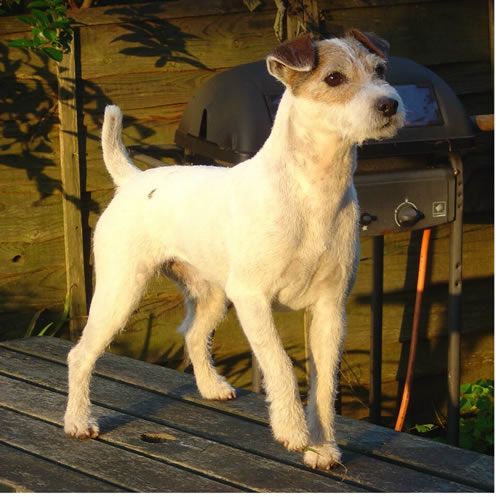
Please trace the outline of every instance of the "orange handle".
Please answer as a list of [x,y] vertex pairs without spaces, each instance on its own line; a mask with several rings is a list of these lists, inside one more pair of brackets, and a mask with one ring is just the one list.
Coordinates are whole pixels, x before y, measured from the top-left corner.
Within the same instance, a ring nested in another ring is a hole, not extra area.
[[422,299],[425,286],[426,272],[430,237],[432,229],[428,228],[423,231],[420,254],[415,303],[412,326],[411,338],[409,356],[406,377],[399,411],[395,427],[395,431],[402,431],[410,400],[411,392],[411,386],[413,381],[414,369],[418,339],[418,333],[420,321]]

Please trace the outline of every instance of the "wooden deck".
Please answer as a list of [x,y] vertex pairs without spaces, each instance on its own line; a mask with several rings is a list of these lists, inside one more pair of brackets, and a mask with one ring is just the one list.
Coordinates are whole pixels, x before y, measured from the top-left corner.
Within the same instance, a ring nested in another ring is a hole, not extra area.
[[144,492],[167,491],[218,492],[258,491],[359,492],[372,491],[395,492],[493,492],[493,458],[343,417],[338,420],[338,441],[344,452],[344,466],[328,472],[310,470],[303,465],[301,455],[288,452],[273,440],[268,425],[264,397],[240,390],[238,399],[227,402],[203,401],[197,393],[192,376],[150,364],[109,354],[99,360],[93,382],[91,395],[95,415],[99,418],[102,434],[97,440],[79,441],[63,436],[62,423],[67,385],[66,356],[71,343],[53,338],[31,338],[0,343],[0,490],[59,491],[139,491]]

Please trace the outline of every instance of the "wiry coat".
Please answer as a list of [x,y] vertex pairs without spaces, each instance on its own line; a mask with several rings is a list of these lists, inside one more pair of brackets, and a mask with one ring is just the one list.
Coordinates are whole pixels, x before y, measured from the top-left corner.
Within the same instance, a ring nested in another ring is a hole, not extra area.
[[[105,163],[117,186],[117,193],[97,224],[94,242],[96,287],[86,328],[79,343],[69,354],[70,393],[65,422],[65,432],[78,437],[98,436],[97,424],[89,417],[88,384],[93,365],[117,331],[123,327],[137,303],[150,276],[161,267],[185,290],[187,314],[182,326],[200,394],[209,399],[230,399],[236,391],[217,373],[210,358],[209,335],[225,314],[227,299],[234,303],[240,322],[263,371],[273,433],[289,450],[313,449],[305,451],[305,462],[311,466],[327,468],[341,458],[335,442],[333,401],[336,393],[336,375],[345,333],[345,304],[358,266],[358,205],[352,177],[356,166],[355,145],[366,139],[392,135],[402,123],[403,113],[382,117],[376,103],[384,96],[400,101],[394,89],[374,73],[376,65],[385,64],[384,56],[354,33],[351,37],[314,43],[307,37],[283,45],[268,57],[268,69],[287,86],[279,107],[271,135],[255,157],[232,168],[168,166],[142,172],[131,163],[121,141],[121,113],[117,106],[106,107],[102,138]],[[276,330],[271,311],[273,306],[290,309],[310,309],[313,315],[310,333],[312,382],[306,422],[292,368]],[[342,89],[328,86],[324,79],[337,72],[348,81]]]

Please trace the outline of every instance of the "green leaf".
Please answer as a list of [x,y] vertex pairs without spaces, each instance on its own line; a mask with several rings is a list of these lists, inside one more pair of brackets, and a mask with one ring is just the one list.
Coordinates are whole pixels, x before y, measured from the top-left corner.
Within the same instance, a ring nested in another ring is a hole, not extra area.
[[433,430],[437,428],[437,426],[431,423],[427,424],[416,424],[414,428],[418,433],[426,433]]
[[468,433],[472,432],[473,428],[473,424],[470,422],[465,422],[460,426],[461,430],[460,429],[461,433]]
[[49,6],[49,4],[44,0],[35,0],[31,2],[26,6],[30,9],[37,8],[48,8]]
[[33,45],[36,49],[45,43],[45,40],[42,39],[39,34],[37,34],[33,36]]
[[61,62],[63,58],[63,52],[60,50],[50,47],[43,47],[41,50],[52,59],[58,62]]
[[24,39],[14,39],[16,40],[11,40],[7,42],[8,46],[14,48],[28,48],[33,47],[33,42],[32,40]]
[[461,414],[463,414],[471,411],[474,407],[469,398],[463,398],[462,399],[460,402],[460,410]]
[[40,25],[44,27],[48,27],[50,22],[48,17],[46,13],[42,11],[37,9],[33,9],[32,12],[33,15],[40,24]]
[[24,335],[25,337],[29,337],[33,336],[34,329],[37,322],[41,314],[45,309],[41,309],[35,313],[32,318],[26,330]]
[[492,405],[491,402],[490,398],[486,396],[482,396],[484,397],[479,398],[476,405],[479,410],[481,410],[481,411],[490,409]]
[[30,25],[34,25],[36,23],[36,19],[32,16],[26,15],[20,15],[16,18],[23,22]]
[[57,334],[62,327],[68,320],[70,311],[71,303],[71,292],[69,289],[65,298],[64,308],[62,312],[57,320],[53,329],[50,335],[53,336]]
[[473,446],[473,437],[468,434],[460,434],[460,439],[459,443],[460,447],[464,448],[465,449],[471,449]]
[[37,335],[38,336],[44,336],[46,332],[53,324],[52,322],[51,322],[42,329]]
[[53,22],[52,25],[53,28],[62,29],[67,27],[70,25],[70,21],[67,19],[60,19],[58,20]]
[[44,29],[42,33],[47,39],[53,42],[56,42],[58,39],[57,32],[54,30],[48,29]]

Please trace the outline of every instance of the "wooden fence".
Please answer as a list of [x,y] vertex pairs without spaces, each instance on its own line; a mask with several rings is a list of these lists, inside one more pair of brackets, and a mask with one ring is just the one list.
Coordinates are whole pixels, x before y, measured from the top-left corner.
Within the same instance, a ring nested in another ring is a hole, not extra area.
[[[99,136],[104,106],[112,102],[120,105],[125,114],[125,141],[128,146],[170,145],[184,108],[197,88],[218,71],[262,58],[277,42],[273,29],[276,13],[275,2],[267,0],[251,13],[241,0],[172,0],[94,8],[70,14],[78,21],[74,68],[66,61],[57,71],[54,63],[41,56],[6,47],[6,40],[21,36],[26,27],[13,18],[0,18],[0,333],[3,339],[21,335],[37,310],[47,309],[41,320],[51,321],[61,311],[67,290],[71,287],[75,327],[83,321],[92,290],[91,236],[97,219],[113,195],[112,184],[102,163]],[[392,54],[411,58],[430,67],[452,86],[470,114],[492,113],[491,15],[492,1],[399,0],[306,1],[326,32],[352,26],[378,33],[392,42]],[[492,153],[491,136],[482,136],[475,151],[466,158],[466,221],[464,237],[464,327],[463,354],[464,381],[493,375],[493,296]],[[383,375],[383,405],[385,414],[392,416],[406,364],[420,234],[387,236],[386,243]],[[446,382],[446,319],[448,226],[433,230],[429,285],[425,298],[421,338],[418,353],[415,402],[422,420],[433,416],[434,408],[441,409]],[[171,282],[159,278],[152,283],[139,309],[112,347],[115,352],[176,367],[182,357],[181,337],[174,332],[183,315],[182,299]],[[364,239],[360,272],[349,306],[349,332],[343,364],[342,388],[344,413],[359,416],[366,415],[368,368],[371,243]],[[219,367],[238,386],[249,386],[250,351],[232,311],[215,334],[215,354]],[[303,314],[276,313],[276,321],[304,386]]]

